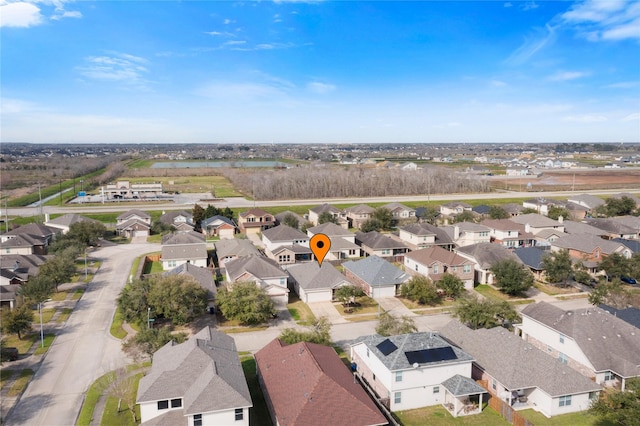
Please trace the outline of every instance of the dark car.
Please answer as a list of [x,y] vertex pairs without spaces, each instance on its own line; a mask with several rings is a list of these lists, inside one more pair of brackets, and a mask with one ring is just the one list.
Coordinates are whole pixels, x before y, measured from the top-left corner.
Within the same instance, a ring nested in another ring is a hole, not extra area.
[[633,285],[637,284],[637,281],[633,278],[628,277],[624,276],[620,276],[620,280],[625,283]]
[[0,361],[4,362],[7,361],[14,361],[18,359],[18,349],[14,347],[3,347],[0,351]]

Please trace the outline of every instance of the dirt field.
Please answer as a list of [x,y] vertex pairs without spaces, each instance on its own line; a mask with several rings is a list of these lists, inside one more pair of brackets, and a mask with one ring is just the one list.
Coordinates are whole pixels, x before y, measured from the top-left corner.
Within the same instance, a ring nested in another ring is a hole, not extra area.
[[626,188],[630,190],[640,190],[640,169],[602,169],[600,170],[578,171],[546,171],[539,177],[528,176],[516,178],[500,178],[496,179],[496,188],[503,188],[507,187],[512,190],[525,189],[530,182],[531,184],[531,190],[544,190],[548,191],[557,190],[576,190],[597,189]]

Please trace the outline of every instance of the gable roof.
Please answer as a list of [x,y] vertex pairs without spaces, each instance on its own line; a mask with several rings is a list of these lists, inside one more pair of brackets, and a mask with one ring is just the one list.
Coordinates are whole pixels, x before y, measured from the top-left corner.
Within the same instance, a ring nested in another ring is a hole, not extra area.
[[308,236],[297,229],[291,227],[287,225],[282,224],[262,231],[262,235],[270,241],[273,242],[279,241],[308,240],[309,238]]
[[225,264],[226,270],[233,282],[246,273],[248,273],[257,278],[263,279],[287,277],[289,275],[280,268],[278,264],[273,260],[260,255],[251,255],[244,257],[240,257],[229,261]]
[[601,236],[608,235],[607,232],[601,229],[582,222],[570,221],[564,221],[565,230],[566,234],[588,234],[597,236]]
[[483,215],[488,214],[491,208],[490,206],[486,205],[478,205],[473,207],[472,206],[471,210],[476,213]]
[[288,210],[282,212],[275,215],[275,218],[278,223],[283,223],[284,219],[289,215],[293,216],[297,221],[298,219],[299,226],[300,226],[306,222],[307,222],[307,219],[306,219],[302,216],[294,212]]
[[338,288],[341,284],[349,284],[349,280],[329,263],[325,261],[320,268],[316,262],[309,262],[311,263],[296,264],[287,268],[287,271],[296,282],[305,290],[317,290]]
[[244,239],[225,239],[225,240],[214,241],[214,245],[218,259],[222,259],[226,257],[241,257],[259,253],[258,249],[253,244],[250,240]]
[[457,397],[485,393],[486,389],[479,385],[471,378],[457,374],[441,383],[452,395]]
[[127,220],[132,218],[136,216],[142,219],[150,219],[151,217],[150,215],[143,211],[138,209],[132,209],[119,215],[117,218],[118,221]]
[[542,260],[545,255],[551,252],[538,247],[524,247],[514,249],[513,253],[526,265],[531,268],[535,270],[540,271],[544,269],[542,265]]
[[600,304],[598,307],[612,314],[616,317],[640,329],[640,309],[635,307],[630,307],[622,309],[617,309],[613,307],[609,306],[605,304]]
[[168,234],[163,236],[162,241],[162,245],[177,245],[200,244],[206,244],[205,238],[203,234],[193,231],[185,231],[181,232],[176,232]]
[[444,249],[438,246],[434,246],[414,251],[406,254],[405,257],[415,261],[416,262],[426,266],[430,265],[436,262],[439,262],[445,265],[461,265],[467,263],[471,263],[471,261],[453,252]]
[[400,284],[408,280],[409,276],[394,265],[379,257],[374,255],[357,261],[348,261],[343,263],[343,267],[373,287],[377,287]]
[[393,202],[388,204],[381,206],[381,208],[384,208],[393,212],[397,210],[409,211],[410,212],[415,212],[415,209],[413,209],[402,204],[397,202]]
[[639,232],[637,230],[619,221],[615,220],[615,218],[593,218],[591,219],[587,219],[587,223],[590,225],[603,230],[609,233],[618,234],[636,234]]
[[524,226],[520,224],[515,222],[511,219],[484,219],[481,224],[488,227],[492,229],[504,231],[511,231],[524,232]]
[[524,208],[521,204],[513,203],[508,203],[501,206],[503,209],[512,215],[516,215],[520,213]]
[[285,346],[279,339],[275,339],[255,354],[256,362],[278,425],[304,425],[313,426],[336,425],[385,425],[387,421],[363,388],[353,379],[353,375],[342,362],[332,347],[304,342]]
[[32,248],[35,246],[40,246],[44,245],[44,241],[40,238],[31,235],[25,234],[17,234],[6,240],[0,243],[0,247],[5,248],[26,248],[24,247]]
[[462,253],[466,254],[474,259],[482,269],[489,269],[498,262],[508,259],[512,259],[519,263],[522,263],[520,259],[510,250],[500,244],[488,243],[485,242],[457,248],[455,251],[458,253]]
[[577,195],[571,196],[568,199],[569,202],[573,202],[577,204],[582,204],[590,209],[594,209],[597,207],[605,204],[605,201],[599,197],[589,194],[581,194]]
[[630,228],[636,231],[636,232],[640,232],[640,217],[636,216],[624,215],[626,216],[618,216],[610,218],[609,219],[614,222],[618,223],[622,225]]
[[629,240],[620,238],[616,238],[611,241],[614,241],[622,244],[629,248],[633,253],[637,253],[640,252],[640,241],[636,240]]
[[159,219],[160,222],[170,225],[174,223],[175,219],[180,216],[182,216],[186,218],[188,222],[191,222],[193,217],[192,213],[190,213],[186,211],[171,211],[161,215]]
[[623,244],[610,240],[606,240],[597,236],[586,234],[569,234],[560,238],[550,243],[554,246],[562,248],[571,249],[587,253],[591,253],[598,246],[604,253],[608,255],[620,250],[620,248],[627,248]]
[[140,227],[144,228],[148,229],[147,230],[151,228],[151,225],[138,218],[131,218],[127,220],[116,225],[116,230],[120,231],[130,229],[136,227],[140,228]]
[[323,204],[310,209],[310,211],[315,213],[319,215],[325,212],[329,212],[333,214],[339,214],[343,211],[327,203]]
[[52,219],[44,224],[48,226],[61,227],[69,227],[75,223],[85,221],[96,221],[93,219],[91,219],[76,213],[68,213],[70,214],[65,214],[54,219]]
[[403,243],[394,239],[393,239],[386,235],[382,234],[377,231],[371,231],[366,233],[358,231],[355,235],[356,235],[356,240],[360,242],[362,246],[363,245],[375,250],[384,249],[407,249],[407,246]]
[[442,204],[442,206],[448,208],[452,209],[457,207],[461,207],[464,209],[470,209],[473,207],[469,204],[464,202],[457,201],[453,201],[448,203]]
[[536,387],[553,397],[601,390],[601,386],[561,362],[538,349],[502,327],[487,329],[472,330],[455,319],[443,327],[440,331],[441,335],[473,356],[477,365],[510,390],[516,390]]
[[57,230],[38,223],[30,223],[18,227],[1,235],[30,235],[42,239],[47,238],[55,234]]
[[358,214],[371,214],[376,211],[375,210],[374,208],[368,205],[364,204],[360,204],[358,205],[345,208],[345,211],[349,213]]
[[[389,371],[405,370],[414,368],[415,361],[421,366],[433,366],[446,364],[472,361],[473,357],[468,353],[450,344],[438,334],[431,332],[419,332],[385,337],[377,334],[358,337],[349,344],[353,346],[360,343],[364,343],[371,353],[378,358]],[[434,350],[435,353],[423,352],[426,356],[416,361],[412,355],[417,352]],[[446,349],[448,356],[438,356],[437,352],[443,353]]]
[[221,226],[225,224],[230,226],[235,227],[234,222],[230,219],[224,216],[218,215],[214,215],[214,216],[204,219],[201,224],[201,228],[213,227],[217,227]]
[[345,229],[338,225],[331,222],[327,222],[322,224],[308,228],[307,231],[315,235],[316,234],[321,233],[326,235],[329,237],[336,237],[353,236],[354,234],[347,229]]
[[243,407],[252,407],[252,401],[233,338],[207,326],[182,344],[177,344],[172,340],[154,354],[151,370],[139,383],[137,398],[138,403],[182,397],[184,414],[197,414]]
[[252,208],[239,214],[240,217],[246,217],[251,215],[259,217],[266,216],[272,216],[271,214],[261,209],[257,208]]
[[200,286],[207,290],[209,294],[209,297],[214,297],[217,291],[212,271],[206,268],[201,267],[188,263],[184,263],[175,268],[163,273],[164,276],[179,275],[187,275],[191,277],[200,284]]
[[552,329],[573,339],[581,349],[596,371],[602,371],[611,370],[624,377],[640,376],[640,332],[637,328],[602,309],[594,307],[565,311],[558,307],[545,302],[540,302],[528,305],[522,310],[522,315],[543,324]]
[[552,219],[548,217],[535,213],[526,214],[517,216],[507,220],[523,225],[529,224],[532,227],[537,228],[544,227],[553,228],[562,226],[563,224],[558,221]]

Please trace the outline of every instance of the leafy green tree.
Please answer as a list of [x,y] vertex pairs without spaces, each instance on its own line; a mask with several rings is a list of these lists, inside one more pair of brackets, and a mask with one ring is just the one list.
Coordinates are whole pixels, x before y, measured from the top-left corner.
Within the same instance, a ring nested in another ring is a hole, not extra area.
[[140,354],[145,354],[152,357],[155,352],[169,342],[173,340],[177,343],[181,343],[185,341],[186,337],[185,333],[172,333],[170,327],[162,327],[158,328],[143,328],[133,337],[124,342],[123,343],[123,350],[131,355],[135,358],[139,358]]
[[165,318],[170,320],[174,325],[182,325],[191,321],[197,316],[204,314],[207,308],[208,298],[207,291],[195,281],[192,277],[180,275],[172,275],[159,278],[154,278],[148,297],[148,303],[154,313]]
[[439,209],[436,208],[431,206],[427,206],[424,211],[421,217],[421,220],[430,224],[435,225],[436,220],[440,214]]
[[509,219],[511,216],[503,207],[495,205],[489,207],[488,215],[490,219]]
[[149,305],[148,298],[152,288],[153,281],[149,280],[143,280],[137,279],[125,286],[122,290],[117,300],[117,304],[120,309],[122,317],[126,322],[132,323],[145,324],[147,317]]
[[589,295],[588,299],[591,304],[596,306],[603,303],[616,308],[625,308],[630,305],[633,298],[633,292],[617,278],[616,278],[609,282],[601,281]]
[[631,269],[631,263],[625,258],[621,255],[617,253],[612,253],[612,254],[603,258],[599,265],[600,268],[605,271],[609,279],[623,275],[627,276],[630,275]]
[[292,328],[287,328],[282,331],[279,337],[280,340],[287,344],[294,344],[300,342],[307,342],[325,345],[331,345],[332,343],[330,334],[331,324],[326,317],[320,317],[314,321],[306,330],[300,330]]
[[402,296],[421,304],[436,305],[440,300],[440,295],[439,295],[436,287],[431,280],[421,275],[415,275],[408,281],[401,286],[400,293]]
[[31,277],[27,283],[22,285],[17,291],[18,295],[22,297],[27,304],[38,304],[42,303],[48,299],[53,295],[55,288],[53,281],[49,278],[41,274],[34,277]]
[[335,291],[335,298],[343,303],[354,301],[358,297],[364,296],[364,292],[359,286],[353,285],[346,285],[348,286],[343,286],[339,288]]
[[296,217],[289,213],[288,213],[284,216],[283,220],[283,224],[295,229],[298,229],[299,225],[299,221]]
[[549,209],[547,216],[552,219],[554,220],[558,220],[561,216],[564,218],[568,218],[570,213],[569,212],[566,208],[558,206],[551,206]]
[[218,307],[224,318],[238,320],[245,324],[259,324],[265,322],[277,314],[272,301],[264,290],[260,288],[253,282],[240,282],[232,285],[231,289],[222,288],[218,291],[216,301]]
[[496,262],[490,269],[496,279],[496,286],[500,288],[504,293],[511,295],[518,295],[523,293],[533,286],[534,279],[532,273],[523,265],[512,259],[507,259]]
[[618,216],[629,215],[633,213],[636,208],[636,203],[632,198],[625,196],[620,197],[622,198],[608,198],[605,202],[605,209],[607,216],[611,217]]
[[197,204],[195,204],[192,211],[194,226],[196,229],[200,229],[202,221],[207,218],[206,214],[206,210],[204,208]]
[[300,228],[301,232],[306,233],[309,228],[313,227],[313,225],[311,222],[307,221],[306,222],[302,224]]
[[628,262],[629,268],[629,273],[631,277],[640,279],[640,252],[637,252],[632,255],[631,260],[630,258]]
[[86,220],[78,222],[71,225],[67,234],[67,238],[78,241],[84,246],[96,245],[101,238],[103,238],[106,232],[106,228],[102,222],[91,220]]
[[382,207],[380,207],[375,209],[371,216],[371,220],[377,220],[380,224],[382,230],[388,230],[392,229],[395,225],[395,220],[391,211]]
[[360,230],[365,233],[373,231],[379,231],[383,230],[383,224],[379,220],[374,218],[370,218],[363,222],[361,226],[360,225]]
[[456,298],[460,296],[464,291],[464,284],[462,280],[456,276],[452,274],[448,273],[444,273],[441,279],[436,283],[437,287],[443,290],[446,297],[452,298]]
[[414,320],[410,317],[406,316],[396,317],[386,311],[380,315],[378,324],[376,327],[376,333],[382,336],[389,336],[413,333],[418,331]]
[[70,281],[72,277],[76,274],[76,267],[75,262],[76,256],[73,250],[67,249],[50,259],[40,266],[39,275],[45,276],[55,287],[57,292],[59,285]]
[[640,413],[640,378],[629,378],[626,383],[625,391],[614,389],[608,389],[607,392],[600,392],[598,399],[594,400],[588,410],[589,414],[593,415],[599,418],[598,424],[616,424],[624,426],[629,426],[638,425],[639,421],[638,417]]
[[529,214],[533,214],[531,213],[538,214],[540,213],[537,209],[533,208],[524,208],[521,212],[522,215]]
[[164,223],[158,220],[159,221],[154,221],[151,227],[151,232],[154,234],[159,235],[163,235],[171,232],[175,230],[175,227],[172,225]]
[[520,317],[516,310],[506,301],[495,301],[491,299],[486,299],[482,300],[472,297],[462,298],[454,309],[453,316],[472,329],[487,328],[492,328],[499,325],[516,323],[520,321]]
[[336,218],[329,212],[322,212],[318,217],[318,224],[322,224],[330,222],[332,223],[337,224],[337,218]]
[[1,314],[2,332],[9,334],[16,334],[21,341],[22,338],[22,333],[31,330],[31,325],[34,317],[33,312],[27,305],[24,304],[12,310],[2,309]]
[[468,222],[475,222],[475,218],[476,219],[474,215],[471,211],[466,210],[454,216],[452,220],[453,223]]
[[229,219],[234,220],[234,213],[232,209],[231,210],[228,206],[223,210],[222,215],[223,216]]
[[542,257],[542,266],[545,271],[548,281],[552,283],[566,283],[573,273],[573,267],[570,255],[568,250],[564,249],[559,251],[546,254]]

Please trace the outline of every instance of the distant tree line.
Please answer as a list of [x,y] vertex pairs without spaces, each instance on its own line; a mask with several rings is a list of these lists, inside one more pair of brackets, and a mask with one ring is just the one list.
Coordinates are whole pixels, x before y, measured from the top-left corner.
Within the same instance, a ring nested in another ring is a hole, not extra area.
[[311,166],[280,170],[267,171],[258,173],[241,169],[225,169],[223,172],[240,191],[253,194],[254,198],[261,200],[273,199],[338,197],[354,197],[433,194],[445,193],[487,192],[491,189],[487,182],[481,179],[472,179],[443,168],[431,168],[412,172],[394,169],[375,169],[359,167],[348,168],[325,166]]

